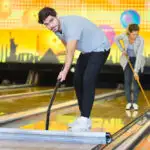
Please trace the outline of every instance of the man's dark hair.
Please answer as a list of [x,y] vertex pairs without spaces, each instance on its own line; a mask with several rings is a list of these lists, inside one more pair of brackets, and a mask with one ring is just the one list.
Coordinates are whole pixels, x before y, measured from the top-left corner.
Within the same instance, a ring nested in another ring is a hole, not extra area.
[[139,24],[131,24],[128,26],[128,30],[130,33],[134,31],[139,31],[140,29],[138,25]]
[[50,15],[54,17],[58,16],[57,15],[57,11],[56,13],[55,9],[49,7],[45,7],[41,9],[38,14],[38,23],[43,24],[43,21]]

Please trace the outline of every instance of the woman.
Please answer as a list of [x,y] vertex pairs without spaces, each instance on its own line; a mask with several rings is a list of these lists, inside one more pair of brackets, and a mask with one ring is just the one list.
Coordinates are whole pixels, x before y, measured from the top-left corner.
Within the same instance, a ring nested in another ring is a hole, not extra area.
[[[140,35],[139,37],[139,26],[136,24],[130,24],[128,27],[127,32],[120,35],[115,38],[115,41],[120,50],[121,50],[122,54],[120,59],[120,63],[124,71],[125,92],[128,104],[127,103],[126,108],[127,110],[132,108],[132,106],[134,110],[138,110],[138,106],[137,103],[139,92],[139,88],[138,84],[136,80],[139,80],[139,73],[143,71],[145,63],[145,60],[143,56],[144,40]],[[128,63],[127,57],[128,57],[134,69],[134,80],[133,77],[133,73]],[[131,92],[132,78],[133,80],[133,100],[131,100]],[[124,47],[121,45],[120,40],[122,40]]]

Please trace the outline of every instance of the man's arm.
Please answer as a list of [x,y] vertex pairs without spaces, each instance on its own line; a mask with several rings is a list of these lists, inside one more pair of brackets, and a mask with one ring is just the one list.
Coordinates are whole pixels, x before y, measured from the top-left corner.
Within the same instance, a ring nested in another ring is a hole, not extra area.
[[66,54],[65,62],[64,71],[67,72],[68,72],[72,63],[73,57],[74,57],[74,53],[76,48],[77,42],[77,40],[71,40],[73,41],[69,41],[66,46],[67,51]]
[[75,49],[76,51],[77,40],[72,40],[68,42],[67,41],[66,49],[65,64],[63,70],[59,73],[58,78],[61,82],[65,80],[68,73],[73,60]]

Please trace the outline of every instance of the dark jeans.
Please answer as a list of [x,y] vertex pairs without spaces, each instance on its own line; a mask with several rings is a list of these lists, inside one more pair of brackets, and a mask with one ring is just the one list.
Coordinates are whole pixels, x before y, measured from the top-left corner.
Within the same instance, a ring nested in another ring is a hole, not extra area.
[[81,113],[81,116],[88,117],[89,117],[91,112],[94,100],[95,92],[95,86],[98,75],[98,74],[102,68],[106,61],[109,54],[110,50],[109,51],[101,52],[93,52],[84,54],[80,54],[80,55],[77,62],[76,67],[74,79],[74,83],[76,94],[78,101],[79,108]]
[[[125,93],[128,103],[131,103],[131,90],[132,80],[133,82],[133,103],[137,103],[139,92],[139,87],[137,81],[134,79],[132,70],[131,69],[129,65],[128,63],[125,69],[124,74],[125,89]],[[131,57],[130,60],[133,67],[134,68],[135,63],[136,59],[135,57]]]

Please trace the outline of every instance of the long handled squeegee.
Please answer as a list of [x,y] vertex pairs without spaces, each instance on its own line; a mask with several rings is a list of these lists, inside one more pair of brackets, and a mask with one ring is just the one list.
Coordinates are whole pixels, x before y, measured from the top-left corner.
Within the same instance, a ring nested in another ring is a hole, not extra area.
[[[150,103],[147,97],[141,84],[138,78],[137,80],[135,79],[137,82],[140,88],[145,99],[148,106],[149,107],[150,107]],[[133,73],[134,75],[135,72],[132,65],[128,56],[126,56],[126,58]]]
[[52,96],[50,100],[47,112],[46,120],[46,124],[45,129],[48,130],[49,128],[49,124],[50,114],[51,108],[55,99],[57,91],[61,83],[58,79],[57,82]]
[[[110,133],[106,132],[79,132],[63,131],[49,131],[49,135],[52,137],[49,137],[55,141],[62,142],[76,143],[97,144],[106,144],[111,142],[112,140]],[[56,96],[57,91],[61,83],[60,81],[57,81],[53,94],[50,100],[49,105],[47,110],[46,121],[45,129],[48,130],[49,128],[50,114],[52,105],[53,105],[54,100]]]

